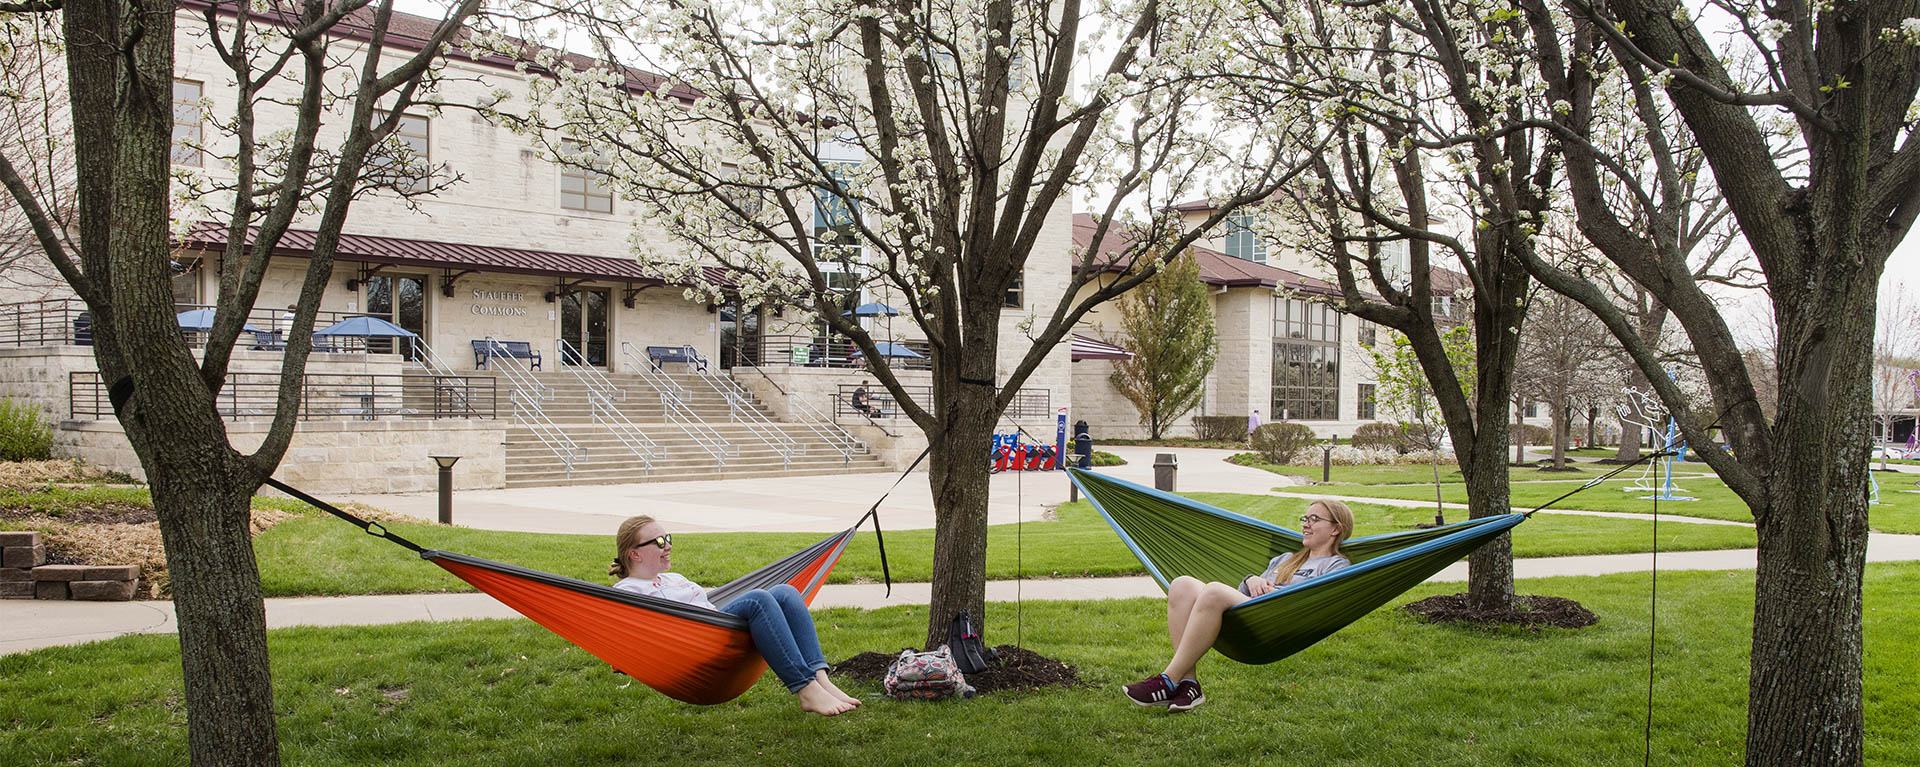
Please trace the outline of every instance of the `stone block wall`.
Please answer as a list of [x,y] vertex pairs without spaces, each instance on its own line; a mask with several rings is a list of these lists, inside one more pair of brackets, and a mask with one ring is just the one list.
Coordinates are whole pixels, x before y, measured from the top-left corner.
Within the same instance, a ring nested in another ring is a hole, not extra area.
[[[312,494],[326,495],[432,491],[437,485],[437,467],[427,456],[442,453],[463,455],[453,472],[455,489],[491,489],[505,486],[505,421],[462,421],[383,420],[377,421],[304,422],[299,425],[275,477]],[[64,421],[55,435],[57,454],[81,458],[97,467],[124,471],[144,481],[144,472],[117,421]],[[229,439],[237,450],[254,450],[266,436],[267,423],[240,422],[228,424]]]
[[0,567],[0,598],[103,601],[129,601],[135,596],[140,575],[139,568],[134,565],[105,566],[45,564],[44,546],[37,531],[15,532],[0,532],[0,557],[4,557],[4,567]]

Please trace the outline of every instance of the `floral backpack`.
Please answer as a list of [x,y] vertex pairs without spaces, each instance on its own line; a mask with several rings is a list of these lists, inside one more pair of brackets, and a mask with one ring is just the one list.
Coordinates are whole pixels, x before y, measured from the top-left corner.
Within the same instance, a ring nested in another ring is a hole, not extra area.
[[934,652],[916,652],[910,649],[902,651],[886,672],[883,683],[885,694],[896,699],[936,700],[959,697],[964,698],[972,697],[976,691],[967,684],[948,646],[943,644]]

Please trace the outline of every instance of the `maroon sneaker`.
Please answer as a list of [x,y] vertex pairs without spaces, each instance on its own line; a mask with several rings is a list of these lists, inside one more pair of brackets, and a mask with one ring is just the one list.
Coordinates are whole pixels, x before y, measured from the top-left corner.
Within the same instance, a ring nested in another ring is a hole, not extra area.
[[1167,706],[1174,699],[1175,689],[1170,679],[1164,674],[1159,674],[1133,684],[1125,685],[1123,689],[1127,697],[1138,706]]
[[1206,699],[1197,680],[1191,679],[1183,679],[1178,684],[1173,693],[1172,697],[1168,702],[1168,710],[1174,712],[1182,712],[1191,710],[1203,703]]

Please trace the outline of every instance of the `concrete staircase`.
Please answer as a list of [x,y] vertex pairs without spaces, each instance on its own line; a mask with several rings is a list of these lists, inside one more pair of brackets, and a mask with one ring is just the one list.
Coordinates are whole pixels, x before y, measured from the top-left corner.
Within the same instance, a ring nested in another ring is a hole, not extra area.
[[[570,372],[532,373],[531,377],[552,390],[552,397],[541,402],[542,411],[584,452],[569,471],[565,462],[526,425],[509,423],[506,448],[506,486],[518,487],[877,472],[887,467],[871,453],[856,453],[849,459],[806,425],[775,421],[775,427],[800,445],[790,457],[757,434],[762,428],[731,418],[726,398],[692,373],[668,374],[687,393],[684,400],[709,427],[731,446],[732,451],[719,459],[678,424],[666,422],[659,392],[639,376],[610,374],[606,377],[626,395],[614,405],[660,448],[650,467],[608,427],[594,422],[587,387]],[[512,384],[503,377],[499,381],[503,403]],[[771,420],[772,414],[755,400],[749,404]],[[510,409],[502,406],[503,419]]]

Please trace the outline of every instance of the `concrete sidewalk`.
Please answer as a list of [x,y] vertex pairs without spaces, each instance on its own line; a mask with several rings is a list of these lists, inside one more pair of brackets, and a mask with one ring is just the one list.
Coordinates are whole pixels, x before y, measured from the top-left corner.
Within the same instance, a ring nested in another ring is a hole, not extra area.
[[[480,529],[526,532],[612,535],[622,520],[636,514],[650,514],[675,531],[835,532],[852,523],[899,480],[880,507],[883,529],[929,529],[934,523],[932,494],[924,468],[901,479],[899,473],[887,473],[458,491],[454,495],[454,524]],[[1257,494],[1301,481],[1224,461],[1236,451],[1192,448],[1103,447],[1128,461],[1128,465],[1100,469],[1105,474],[1151,486],[1155,453],[1175,453],[1179,462],[1179,488]],[[1006,472],[992,476],[988,524],[1008,524],[1020,519],[1035,520],[1068,498],[1068,481],[1064,472]],[[423,519],[437,518],[437,496],[431,493],[352,496],[345,499]]]
[[[172,602],[128,602],[0,601],[0,655],[54,646],[78,644],[129,634],[174,633],[177,629]],[[517,617],[517,613],[483,593],[266,599],[268,627],[370,625],[422,621],[446,621]],[[986,598],[996,602],[1160,597],[1163,593],[1152,579],[1143,577],[989,581]],[[1515,576],[1521,579],[1566,576],[1586,576],[1648,571],[1654,563],[1651,554],[1623,554],[1515,560]],[[924,605],[930,602],[930,583],[895,583],[890,598],[879,584],[828,585],[813,602],[815,607],[855,607],[868,609],[906,605]],[[1757,550],[1736,550],[1664,553],[1658,556],[1659,570],[1750,570],[1755,566]],[[1920,561],[1920,535],[1870,535],[1868,562]],[[1430,578],[1428,582],[1458,582],[1466,580],[1467,564],[1460,561]]]

